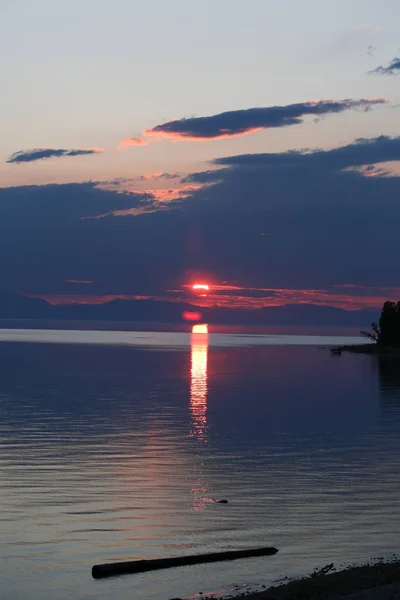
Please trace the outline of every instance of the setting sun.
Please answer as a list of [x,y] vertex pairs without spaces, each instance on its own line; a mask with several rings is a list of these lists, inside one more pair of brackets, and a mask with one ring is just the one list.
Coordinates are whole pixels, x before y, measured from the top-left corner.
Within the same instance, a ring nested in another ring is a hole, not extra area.
[[194,284],[192,287],[193,290],[196,291],[209,291],[210,288],[208,284]]
[[195,334],[208,334],[208,325],[206,324],[197,324],[192,327],[192,333]]

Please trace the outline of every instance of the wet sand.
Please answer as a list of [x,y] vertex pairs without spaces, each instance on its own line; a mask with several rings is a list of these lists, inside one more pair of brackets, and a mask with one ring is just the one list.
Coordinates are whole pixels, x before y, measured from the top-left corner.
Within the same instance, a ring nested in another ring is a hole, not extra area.
[[322,599],[339,600],[345,599],[350,600],[391,600],[400,599],[400,561],[397,560],[389,563],[382,563],[353,567],[337,572],[312,576],[298,580],[292,581],[260,592],[248,594],[244,596],[246,600],[316,600]]

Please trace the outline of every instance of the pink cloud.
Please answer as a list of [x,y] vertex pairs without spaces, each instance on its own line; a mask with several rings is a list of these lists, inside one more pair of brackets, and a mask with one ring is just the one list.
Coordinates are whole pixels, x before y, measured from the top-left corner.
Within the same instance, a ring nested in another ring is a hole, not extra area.
[[145,180],[159,179],[163,177],[164,173],[162,172],[157,172],[155,173],[145,174],[141,177]]
[[127,137],[118,144],[118,149],[123,149],[121,150],[134,146],[147,146],[148,142],[139,137]]
[[186,185],[186,186],[174,188],[162,189],[148,189],[143,192],[152,196],[156,201],[161,202],[169,202],[174,200],[181,199],[187,197],[190,193],[199,189],[203,186],[200,185]]
[[167,179],[165,180],[179,179],[180,177],[181,176],[177,173],[159,172],[155,172],[153,173],[145,174],[140,177],[140,180],[152,180]]

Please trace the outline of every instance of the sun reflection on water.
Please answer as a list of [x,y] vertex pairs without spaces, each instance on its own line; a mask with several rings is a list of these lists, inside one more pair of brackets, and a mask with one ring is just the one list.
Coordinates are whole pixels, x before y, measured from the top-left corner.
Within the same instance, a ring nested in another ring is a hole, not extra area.
[[191,435],[197,437],[197,439],[203,442],[207,442],[207,378],[208,356],[208,325],[194,325],[192,329],[191,344],[191,374],[190,397],[190,407],[192,426]]
[[[207,378],[208,360],[208,326],[204,324],[199,325],[194,325],[192,329],[191,342],[190,403],[191,425],[190,435],[196,438],[201,445],[207,443],[207,404],[208,382]],[[194,510],[203,510],[205,507],[205,503],[210,499],[205,497],[208,491],[208,485],[204,473],[204,464],[201,454],[200,447],[194,467],[197,476],[195,485],[192,487],[191,491],[194,496],[193,503]]]

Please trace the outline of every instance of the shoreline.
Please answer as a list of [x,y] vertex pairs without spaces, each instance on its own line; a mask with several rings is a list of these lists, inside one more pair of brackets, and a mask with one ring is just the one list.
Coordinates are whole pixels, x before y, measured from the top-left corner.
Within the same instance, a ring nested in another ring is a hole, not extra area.
[[[400,597],[400,562],[397,558],[389,562],[380,562],[344,568],[343,570],[331,572],[335,565],[330,565],[311,574],[307,577],[274,586],[262,591],[241,595],[247,600],[320,600],[324,599],[337,600],[393,600]],[[229,596],[222,599],[228,600]]]
[[400,347],[383,347],[378,344],[374,342],[369,343],[349,345],[336,346],[330,347],[330,350],[333,355],[339,355],[343,352],[355,353],[359,353],[373,355],[383,357],[396,358],[400,358]]

